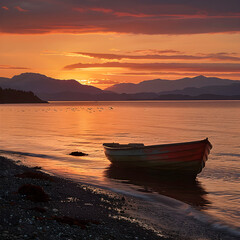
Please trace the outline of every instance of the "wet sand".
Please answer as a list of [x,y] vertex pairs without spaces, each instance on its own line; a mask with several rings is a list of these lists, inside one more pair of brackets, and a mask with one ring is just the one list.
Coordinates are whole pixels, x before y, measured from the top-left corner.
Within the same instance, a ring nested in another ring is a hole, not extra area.
[[[75,183],[70,180],[49,175],[36,168],[29,168],[6,158],[0,156],[0,239],[100,239],[152,239],[237,239],[237,237],[222,229],[218,229],[207,223],[201,222],[191,216],[184,216],[179,212],[175,212],[174,208],[170,207],[168,198],[166,198],[166,204],[147,206],[144,201],[132,197],[126,196],[84,184]],[[41,198],[37,191],[36,195],[21,192],[20,188],[29,184],[40,187],[44,194],[45,198]]]

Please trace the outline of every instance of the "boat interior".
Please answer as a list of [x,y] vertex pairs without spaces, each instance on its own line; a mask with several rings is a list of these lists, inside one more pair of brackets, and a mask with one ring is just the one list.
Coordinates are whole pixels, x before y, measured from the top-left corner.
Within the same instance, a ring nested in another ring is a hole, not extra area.
[[103,146],[111,147],[124,148],[129,147],[133,148],[132,147],[134,148],[139,147],[144,147],[144,144],[142,143],[131,143],[127,144],[111,143],[104,143]]

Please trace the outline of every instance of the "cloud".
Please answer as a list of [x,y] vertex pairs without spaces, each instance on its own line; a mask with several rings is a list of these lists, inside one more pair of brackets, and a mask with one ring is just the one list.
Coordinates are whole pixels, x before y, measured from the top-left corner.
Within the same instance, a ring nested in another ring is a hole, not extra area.
[[168,60],[216,60],[220,61],[221,60],[240,61],[240,57],[234,56],[230,55],[232,54],[224,53],[204,54],[193,55],[179,54],[172,55],[154,54],[148,55],[150,54],[138,55],[131,55],[117,54],[99,53],[79,52],[75,52],[72,54],[79,54],[80,56],[94,58],[100,59],[115,60],[130,59],[137,60],[135,59],[148,60],[163,60],[161,59]]
[[153,17],[157,15],[154,15],[141,13],[137,13],[121,12],[116,12],[113,14],[119,17],[131,17],[140,18]]
[[97,8],[90,8],[89,10],[98,12],[107,13],[111,13],[114,11],[111,9],[103,8],[99,8],[95,7]]
[[233,56],[237,54],[238,53],[214,53],[212,54],[205,54],[203,57],[207,58],[205,59],[220,60],[236,61],[240,61],[240,57],[236,56]]
[[[114,32],[121,33],[148,34],[188,34],[213,33],[240,32],[240,1],[236,0],[187,1],[171,0],[172,1],[160,0],[124,0],[118,1],[106,0],[98,1],[86,0],[82,1],[70,0],[46,0],[42,1],[38,0],[33,1],[31,0],[2,0],[1,3],[5,10],[12,9],[0,14],[0,32],[5,33],[32,34],[55,33],[84,33],[101,32],[110,33]],[[12,11],[15,8],[18,12]]]
[[29,68],[23,67],[14,66],[8,65],[0,65],[0,69],[4,69],[2,70],[7,69],[16,69],[29,70]]
[[140,13],[123,12],[117,12],[112,9],[106,8],[92,8],[88,9],[84,9],[84,11],[90,11],[101,12],[106,14],[110,14],[120,17],[148,17],[156,16],[156,15]]
[[0,7],[5,10],[9,10],[9,8],[5,6]]
[[170,49],[165,50],[151,49],[138,49],[140,50],[135,50],[127,53],[132,53],[130,54],[134,53],[135,55],[135,53],[140,54],[167,54],[182,53],[181,51]]
[[14,8],[21,12],[27,12],[29,10],[26,10],[20,7],[21,6],[17,6]]
[[108,62],[104,63],[79,63],[65,66],[64,69],[67,70],[79,69],[94,68],[124,68],[136,71],[179,71],[190,72],[188,71],[194,72],[192,71],[199,72],[235,72],[239,73],[240,71],[240,64],[236,63],[129,63],[111,62]]

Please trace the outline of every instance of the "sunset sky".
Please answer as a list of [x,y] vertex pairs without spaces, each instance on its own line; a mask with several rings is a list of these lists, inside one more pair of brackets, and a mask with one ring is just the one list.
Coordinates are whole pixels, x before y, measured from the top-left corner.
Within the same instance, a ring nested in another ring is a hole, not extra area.
[[75,79],[84,84],[90,84],[100,88],[105,88],[113,84],[124,82],[138,82],[157,78],[168,79],[175,79],[189,76],[204,75],[240,80],[240,0],[123,0],[119,1],[107,0],[0,0],[0,77],[10,77],[25,72],[32,72],[41,73],[51,77],[62,79]]

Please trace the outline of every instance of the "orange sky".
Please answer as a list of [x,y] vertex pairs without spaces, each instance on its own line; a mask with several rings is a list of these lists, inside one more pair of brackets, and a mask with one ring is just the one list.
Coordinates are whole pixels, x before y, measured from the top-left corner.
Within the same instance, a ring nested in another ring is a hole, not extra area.
[[84,84],[90,84],[101,88],[105,88],[113,84],[123,82],[138,82],[155,78],[170,79],[175,79],[187,76],[205,75],[240,80],[240,2],[235,0],[223,1],[191,1],[186,5],[184,1],[174,0],[169,4],[162,0],[156,0],[126,1],[116,2],[108,0],[99,1],[47,0],[42,1],[34,0],[13,1],[2,0],[0,6],[0,77],[8,77],[25,72],[38,72],[54,78],[65,79],[75,79]]

